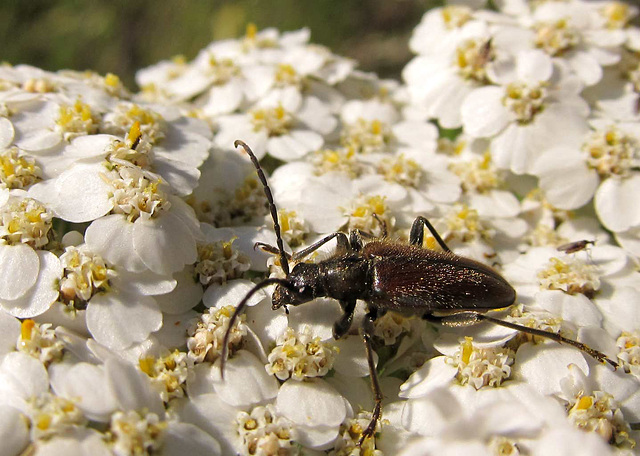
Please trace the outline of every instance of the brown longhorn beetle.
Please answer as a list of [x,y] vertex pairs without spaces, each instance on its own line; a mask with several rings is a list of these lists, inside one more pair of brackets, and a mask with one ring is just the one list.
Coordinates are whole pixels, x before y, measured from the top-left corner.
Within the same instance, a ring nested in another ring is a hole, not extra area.
[[[383,234],[381,238],[364,243],[362,233],[356,230],[349,233],[335,232],[304,249],[291,255],[285,252],[279,226],[277,211],[269,185],[256,157],[244,142],[237,140],[233,145],[242,147],[252,160],[264,189],[273,221],[277,247],[259,244],[265,250],[279,255],[285,278],[268,278],[255,285],[241,301],[232,315],[224,338],[221,357],[221,374],[227,357],[230,330],[249,300],[258,290],[270,285],[276,285],[272,298],[272,306],[274,310],[291,305],[297,306],[319,297],[330,297],[339,301],[343,314],[333,325],[333,335],[336,340],[342,337],[350,330],[357,300],[365,301],[367,310],[362,329],[375,404],[371,421],[363,433],[359,444],[372,435],[381,416],[382,395],[374,362],[372,344],[374,321],[388,311],[395,311],[408,315],[417,315],[428,321],[451,327],[469,326],[485,321],[533,335],[544,337],[576,347],[602,363],[607,362],[615,368],[619,365],[604,354],[581,343],[552,332],[527,327],[485,315],[487,311],[505,308],[513,304],[516,298],[516,291],[503,277],[490,267],[477,261],[454,254],[426,218],[418,217],[412,225],[408,244],[386,239],[386,228],[382,221]],[[332,239],[336,239],[337,247],[333,256],[317,263],[298,262],[291,271],[288,261],[298,261],[304,258]],[[444,251],[433,251],[422,247],[425,226]]]

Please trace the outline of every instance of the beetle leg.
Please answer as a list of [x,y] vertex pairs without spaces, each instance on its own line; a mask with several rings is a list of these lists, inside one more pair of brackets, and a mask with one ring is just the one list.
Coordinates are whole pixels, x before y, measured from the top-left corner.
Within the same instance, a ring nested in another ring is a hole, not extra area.
[[530,328],[525,326],[494,318],[483,314],[477,314],[479,320],[485,320],[498,325],[517,330],[521,332],[547,338],[555,341],[559,343],[564,343],[572,346],[586,353],[601,363],[609,363],[615,370],[619,367],[618,363],[610,359],[603,353],[591,348],[584,344],[574,340],[564,337],[559,334],[552,332],[534,328]]
[[[277,247],[261,242],[256,242],[254,245],[254,250],[258,248],[263,251],[267,252],[268,253],[280,255],[280,252]],[[291,254],[285,252],[285,254],[288,260],[291,260]]]
[[463,312],[445,316],[435,316],[427,314],[423,315],[423,319],[431,322],[438,323],[451,327],[457,327],[474,325],[482,321],[487,321],[497,325],[520,331],[520,332],[553,340],[559,343],[564,343],[572,346],[586,353],[601,363],[608,363],[616,369],[618,367],[618,363],[610,359],[603,353],[591,348],[584,344],[556,333],[549,331],[533,328],[494,318],[487,315],[474,312]]
[[381,234],[380,238],[383,239],[387,238],[388,234],[387,226],[386,222],[375,213],[372,214],[372,215],[380,225],[381,229]]
[[424,228],[426,226],[434,237],[440,246],[444,251],[450,252],[449,248],[435,229],[427,219],[419,215],[414,221],[410,233],[409,240],[410,244],[422,247],[423,244]]
[[340,319],[335,322],[333,326],[333,337],[337,340],[343,337],[349,330],[351,326],[355,309],[356,303],[355,299],[352,301],[340,301],[340,304],[343,311],[344,312]]
[[444,326],[453,327],[461,327],[474,325],[480,322],[479,314],[474,312],[462,312],[449,315],[441,316],[436,316],[429,314],[424,314],[421,318],[432,323],[440,324]]
[[373,324],[377,316],[377,309],[371,308],[365,317],[363,324],[363,338],[365,345],[372,389],[375,403],[371,421],[367,427],[363,432],[357,446],[361,446],[365,439],[374,435],[377,423],[381,416],[381,404],[383,397],[378,378],[374,360],[372,344],[371,340],[373,336],[374,328]]
[[361,251],[364,244],[363,243],[362,238],[374,237],[368,233],[363,232],[357,229],[350,231],[349,236],[349,243],[352,250],[357,252]]
[[312,253],[325,244],[335,238],[337,242],[336,253],[341,254],[345,253],[351,250],[348,238],[344,233],[339,232],[335,232],[330,234],[311,245],[302,250],[297,252],[292,255],[292,260],[297,261],[303,258]]

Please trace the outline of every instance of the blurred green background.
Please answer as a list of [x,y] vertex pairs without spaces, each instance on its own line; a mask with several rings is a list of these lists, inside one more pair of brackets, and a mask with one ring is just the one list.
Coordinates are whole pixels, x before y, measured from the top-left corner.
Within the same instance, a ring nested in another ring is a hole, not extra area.
[[136,1],[62,0],[56,1],[34,0],[1,0],[0,5],[0,60],[14,64],[27,63],[49,70],[69,69],[82,70],[90,69],[102,74],[112,72],[120,76],[129,88],[135,88],[134,75],[137,69],[180,54],[191,60],[201,48],[213,40],[243,36],[247,22],[255,23],[259,29],[274,26],[282,30],[295,30],[305,26],[310,28],[313,42],[327,46],[336,53],[357,59],[360,69],[377,72],[380,76],[399,78],[402,68],[411,57],[407,42],[412,31],[427,9],[442,4],[442,0],[228,0],[142,0]]

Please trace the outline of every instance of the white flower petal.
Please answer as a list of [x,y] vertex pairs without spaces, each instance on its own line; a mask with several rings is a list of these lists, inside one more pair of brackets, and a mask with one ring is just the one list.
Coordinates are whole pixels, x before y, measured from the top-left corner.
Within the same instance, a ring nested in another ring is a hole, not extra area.
[[457,372],[457,368],[444,362],[445,356],[438,356],[427,361],[422,367],[412,374],[406,382],[401,385],[399,396],[405,398],[419,398],[430,394],[431,392],[443,387],[448,387],[451,383]]
[[17,342],[20,336],[21,330],[21,324],[18,319],[4,312],[0,312],[0,357],[4,356],[7,353],[15,351]]
[[541,437],[533,442],[532,447],[532,454],[550,456],[565,456],[574,455],[578,450],[581,456],[604,456],[613,454],[609,446],[601,436],[594,432],[586,432],[577,428],[572,427],[568,425],[565,427],[554,427],[543,433]]
[[584,159],[579,154],[577,150],[561,148],[554,148],[540,156],[533,165],[532,172],[539,176],[539,184],[551,204],[560,209],[577,209],[590,201],[599,183],[598,175],[595,171],[588,168]]
[[108,422],[112,413],[118,408],[113,396],[108,393],[107,381],[105,370],[100,366],[82,362],[61,369],[57,366],[51,366],[50,374],[52,387],[56,395],[73,400],[82,411],[89,419],[104,422]]
[[290,308],[290,312],[288,316],[289,322],[289,326],[296,331],[302,331],[305,326],[310,328],[311,333],[323,340],[327,340],[332,339],[333,334],[332,332],[333,324],[339,319],[342,314],[338,301],[328,298],[318,298],[312,302],[302,305]]
[[194,307],[199,303],[203,296],[203,286],[193,277],[193,272],[189,267],[174,274],[173,276],[177,283],[175,288],[170,293],[154,296],[159,307],[165,314],[176,315],[186,312]]
[[331,386],[322,379],[317,378],[306,381],[288,380],[280,388],[276,401],[278,411],[295,423],[310,427],[321,426],[339,426],[346,417],[347,410],[344,398]]
[[584,372],[589,372],[588,365],[581,351],[575,348],[563,346],[555,342],[548,341],[542,344],[535,345],[528,343],[521,346],[516,353],[516,360],[512,372],[512,378],[525,381],[539,393],[545,395],[561,393],[560,380],[568,374],[568,366],[573,363]]
[[112,282],[115,288],[124,292],[143,295],[164,295],[174,290],[177,284],[176,280],[166,276],[156,274],[150,271],[146,271],[139,273],[126,273],[114,278]]
[[13,126],[10,120],[5,117],[0,117],[0,148],[4,149],[8,147],[13,141],[15,133]]
[[[348,336],[340,340],[334,342],[339,351],[334,363],[334,369],[341,374],[350,377],[364,377],[370,375],[365,346],[361,336]],[[374,361],[377,365],[378,355],[374,350]]]
[[199,428],[191,424],[179,422],[170,421],[166,430],[162,447],[162,456],[181,456],[185,455],[196,456],[217,456],[222,454],[220,444],[212,437]]
[[430,392],[427,396],[417,399],[406,401],[402,414],[402,423],[405,429],[411,432],[427,436],[438,436],[445,430],[447,426],[461,418],[464,414],[462,406],[448,388],[439,388]]
[[160,418],[164,418],[164,406],[159,395],[152,387],[149,378],[143,373],[131,364],[123,360],[113,357],[106,360],[104,365],[107,378],[108,392],[113,395],[119,408],[124,411],[131,410],[141,411],[145,409],[152,413],[157,414]]
[[461,107],[461,114],[464,131],[468,134],[474,137],[490,137],[495,135],[504,129],[509,119],[509,114],[502,101],[504,94],[504,89],[496,86],[488,86],[473,90],[465,99]]
[[301,158],[309,152],[319,149],[322,145],[324,141],[321,135],[313,131],[307,130],[293,130],[288,134],[269,138],[267,142],[267,151],[274,157],[286,161],[296,160]]
[[183,422],[194,424],[215,438],[221,446],[221,454],[226,455],[241,454],[238,438],[236,419],[238,415],[238,409],[227,404],[216,394],[206,394],[198,397],[196,401],[185,399],[177,399],[172,401],[172,412],[176,414]]
[[49,379],[48,374],[43,364],[37,359],[31,356],[21,352],[14,352],[6,354],[0,364],[0,395],[3,403],[12,405],[24,411],[24,401],[30,398],[39,396],[49,390]]
[[138,255],[134,254],[133,241],[133,228],[134,224],[127,221],[125,216],[121,214],[112,214],[93,221],[86,230],[85,235],[85,242],[93,252],[100,254],[103,258],[113,265],[124,267],[127,271],[136,272],[141,272],[147,269],[147,268]]
[[[205,292],[203,299],[203,303],[208,307],[216,307],[220,308],[229,305],[236,307],[241,301],[256,284],[246,279],[238,279],[224,283],[226,284],[210,286]],[[266,297],[264,290],[258,290],[245,305],[250,306],[254,306],[262,302]]]
[[296,442],[305,447],[321,450],[325,450],[332,449],[330,443],[336,440],[339,430],[336,426],[307,426],[299,425],[294,428],[294,438]]
[[15,317],[24,318],[30,318],[43,314],[55,302],[59,295],[58,288],[58,282],[63,272],[63,268],[58,257],[50,251],[36,251],[40,264],[40,270],[38,274],[36,283],[22,296],[14,300],[0,300],[0,306],[6,311]]
[[570,295],[558,290],[542,290],[536,296],[536,300],[535,305],[553,314],[580,327],[591,326],[599,326],[602,320],[602,316],[591,300],[582,294]]
[[227,403],[234,406],[245,407],[257,404],[274,398],[278,393],[278,382],[275,377],[267,373],[264,364],[253,354],[245,350],[240,350],[231,358],[227,362],[225,366],[224,379],[220,378],[219,360],[214,366],[212,372],[213,383],[216,393]]
[[625,231],[633,227],[640,225],[640,206],[637,200],[637,195],[640,195],[640,174],[634,174],[630,177],[625,179],[613,178],[606,179],[600,186],[596,192],[594,200],[596,212],[603,225],[608,229],[615,232]]
[[107,153],[106,148],[112,145],[118,138],[115,136],[107,134],[97,134],[93,135],[86,135],[75,138],[63,151],[64,155],[68,157],[80,159],[81,158],[100,157],[104,158]]
[[133,223],[133,243],[135,252],[149,269],[158,274],[170,274],[182,269],[184,265],[194,263],[197,258],[196,242],[189,228],[177,217],[169,211],[156,218],[146,221],[139,219]]
[[40,260],[36,252],[33,248],[25,244],[11,245],[5,244],[0,246],[0,299],[5,300],[14,300],[23,296],[35,284],[39,274],[40,266]]
[[519,53],[517,57],[516,70],[519,79],[529,84],[539,84],[540,82],[547,81],[551,78],[553,71],[553,63],[549,55],[542,51],[537,49],[535,50],[530,50]]
[[119,350],[146,339],[150,333],[158,330],[162,325],[162,314],[155,301],[152,297],[112,292],[95,295],[89,303],[86,312],[87,327],[96,341],[112,349]]
[[417,148],[424,154],[427,152],[434,152],[437,146],[438,132],[437,127],[433,124],[428,122],[408,121],[403,121],[392,126],[393,135],[402,143]]
[[2,404],[0,407],[0,440],[2,443],[2,453],[7,456],[16,456],[21,455],[30,441],[28,422],[18,410],[12,407]]
[[598,61],[587,52],[578,51],[568,58],[568,62],[571,67],[584,83],[585,85],[590,86],[595,84],[600,81],[603,75],[603,71]]
[[79,164],[64,172],[57,178],[55,186],[56,194],[51,196],[53,198],[50,202],[53,206],[57,216],[67,221],[79,223],[94,220],[106,214],[112,209],[113,205],[109,198],[110,186],[103,179],[101,175],[105,170],[101,164],[95,164],[89,165]]

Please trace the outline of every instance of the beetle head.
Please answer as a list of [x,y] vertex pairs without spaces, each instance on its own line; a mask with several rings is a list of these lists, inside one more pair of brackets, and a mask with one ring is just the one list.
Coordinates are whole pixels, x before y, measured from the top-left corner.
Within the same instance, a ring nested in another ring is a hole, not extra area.
[[318,275],[318,267],[316,264],[304,263],[298,263],[287,277],[287,281],[292,285],[288,287],[280,284],[276,286],[272,296],[272,308],[275,310],[285,305],[291,305],[296,306],[310,301],[320,295],[317,293]]

